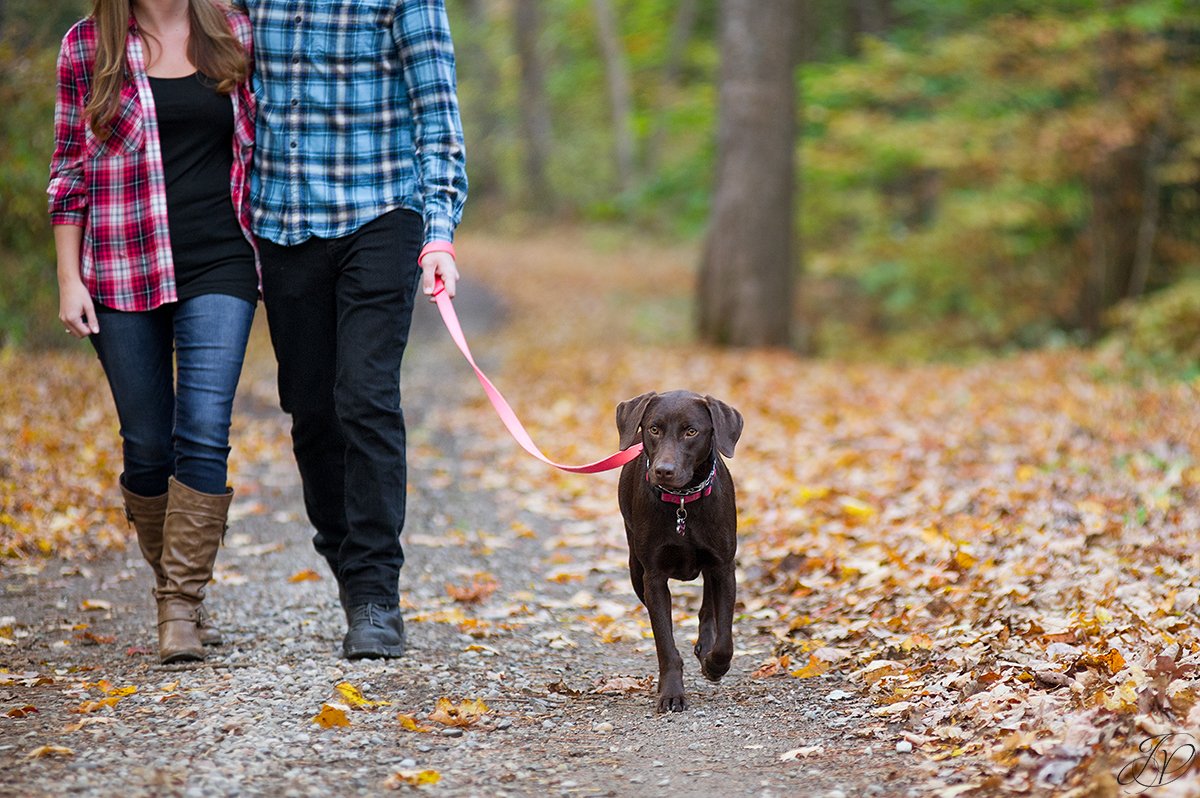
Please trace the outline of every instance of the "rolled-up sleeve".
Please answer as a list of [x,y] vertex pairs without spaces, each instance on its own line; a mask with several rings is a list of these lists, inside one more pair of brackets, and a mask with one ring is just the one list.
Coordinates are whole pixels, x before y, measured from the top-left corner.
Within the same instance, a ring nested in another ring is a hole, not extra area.
[[414,128],[414,146],[419,173],[426,241],[452,241],[455,229],[460,221],[467,194],[467,182],[464,141],[457,97],[454,50],[443,0],[401,0],[393,26],[393,35],[397,44],[408,92]]
[[84,172],[85,144],[84,117],[77,61],[74,57],[71,36],[64,38],[57,64],[57,82],[54,121],[55,147],[50,166],[50,180],[47,192],[49,196],[49,212],[53,224],[85,225],[88,203]]

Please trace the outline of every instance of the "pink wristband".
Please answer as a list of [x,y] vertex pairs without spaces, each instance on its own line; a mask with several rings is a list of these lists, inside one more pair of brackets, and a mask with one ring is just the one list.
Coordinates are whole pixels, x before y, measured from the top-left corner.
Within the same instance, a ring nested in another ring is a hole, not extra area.
[[448,241],[429,241],[422,249],[418,257],[419,264],[427,254],[434,252],[446,252],[456,259],[455,249],[452,243]]

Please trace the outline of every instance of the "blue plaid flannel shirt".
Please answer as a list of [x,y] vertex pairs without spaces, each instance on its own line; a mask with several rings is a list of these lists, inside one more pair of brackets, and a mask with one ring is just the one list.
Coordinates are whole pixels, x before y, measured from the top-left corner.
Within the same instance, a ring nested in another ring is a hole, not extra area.
[[452,241],[466,198],[465,150],[457,100],[454,51],[443,0],[235,0],[234,5],[247,10],[252,23],[255,69],[254,86],[258,101],[255,162],[250,186],[254,233],[280,245],[295,245],[311,237],[332,238],[346,235],[390,210],[407,207],[424,218],[425,241]]

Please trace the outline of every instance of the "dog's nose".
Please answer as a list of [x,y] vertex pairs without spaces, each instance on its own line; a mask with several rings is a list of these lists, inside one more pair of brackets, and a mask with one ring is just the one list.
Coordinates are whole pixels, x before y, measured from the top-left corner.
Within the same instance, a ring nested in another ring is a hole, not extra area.
[[655,465],[654,469],[654,473],[657,481],[664,482],[674,479],[677,469],[673,463],[660,463]]

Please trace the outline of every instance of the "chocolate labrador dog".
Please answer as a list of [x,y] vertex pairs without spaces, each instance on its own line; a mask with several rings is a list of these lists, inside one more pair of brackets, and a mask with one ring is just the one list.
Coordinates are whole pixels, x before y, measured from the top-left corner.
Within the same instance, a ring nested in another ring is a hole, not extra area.
[[720,455],[731,458],[743,428],[742,414],[718,399],[683,390],[660,394],[650,392],[621,403],[615,412],[622,450],[641,440],[644,454],[624,465],[619,482],[619,504],[624,519],[630,552],[629,567],[633,588],[650,616],[659,665],[657,710],[676,712],[686,709],[682,672],[683,663],[673,638],[671,597],[667,579],[691,580],[703,574],[703,592],[698,639],[694,647],[704,677],[716,682],[728,671],[733,653],[732,618],[735,601],[736,506],[733,480]]

